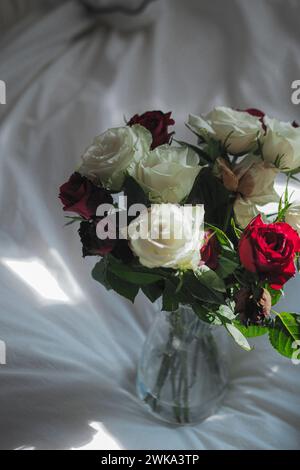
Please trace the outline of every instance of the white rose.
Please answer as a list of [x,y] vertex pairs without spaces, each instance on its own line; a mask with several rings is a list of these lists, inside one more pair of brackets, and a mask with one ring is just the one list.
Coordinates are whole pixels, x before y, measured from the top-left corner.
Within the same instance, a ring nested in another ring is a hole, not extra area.
[[233,206],[234,211],[235,219],[238,225],[243,229],[251,222],[251,220],[261,213],[258,209],[257,206],[249,199],[241,197],[243,196],[238,196],[235,201],[234,204],[234,208]]
[[101,182],[106,188],[117,191],[121,189],[126,171],[133,167],[145,154],[149,149],[152,141],[152,137],[150,132],[142,126],[135,125],[131,127],[127,126],[109,129],[99,136],[95,138],[93,143],[85,152],[82,158],[83,162],[78,170],[79,173],[85,176],[95,183]]
[[264,120],[267,127],[267,131],[266,135],[263,139],[263,151],[264,159],[275,164],[282,170],[285,171],[292,170],[300,167],[300,128],[294,128],[291,123],[277,121],[276,119],[271,119],[265,116]]
[[292,226],[299,234],[300,236],[300,203],[293,203],[289,208],[286,213],[285,216],[285,222]]
[[256,139],[261,135],[262,127],[258,117],[253,116],[246,112],[238,111],[225,107],[217,107],[204,117],[192,115],[189,116],[188,124],[197,134],[206,140],[207,136],[210,136],[221,141],[224,145],[225,141],[231,154],[245,154],[254,148],[256,144]]
[[162,145],[149,153],[136,165],[131,174],[148,195],[150,200],[154,202],[174,203],[178,203],[184,199],[190,192],[193,186],[195,180],[200,171],[199,159],[196,153],[186,147],[172,147],[168,145]]
[[154,204],[147,210],[129,224],[128,233],[131,249],[139,259],[140,263],[148,268],[161,267],[179,269],[196,269],[200,261],[200,249],[202,245],[204,237],[203,223],[204,219],[204,205],[192,206],[181,206],[173,204]]

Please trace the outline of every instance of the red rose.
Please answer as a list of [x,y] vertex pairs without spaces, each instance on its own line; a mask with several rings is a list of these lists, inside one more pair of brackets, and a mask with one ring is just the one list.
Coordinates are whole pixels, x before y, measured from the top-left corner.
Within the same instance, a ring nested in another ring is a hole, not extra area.
[[168,126],[171,126],[175,124],[175,122],[171,117],[171,112],[165,113],[165,114],[161,111],[148,111],[141,115],[137,114],[132,117],[128,123],[129,127],[135,124],[140,124],[151,132],[152,136],[152,141],[151,150],[163,144],[169,144],[170,138],[175,132],[168,133]]
[[259,214],[246,228],[239,242],[239,254],[242,265],[249,271],[258,274],[260,278],[269,282],[272,288],[279,289],[296,273],[295,262],[295,254],[300,251],[300,238],[298,234],[289,224],[280,222],[279,223],[265,224]]
[[220,245],[216,236],[211,230],[210,230],[205,233],[205,242],[200,251],[201,257],[201,262],[213,270],[217,269],[219,265]]
[[85,177],[82,176],[78,173],[73,173],[68,182],[64,183],[60,188],[60,192],[59,196],[64,206],[62,210],[76,213],[85,219],[89,219],[96,215],[96,211],[99,205],[103,203],[112,204],[113,200],[111,196],[104,188],[100,188],[95,185]]

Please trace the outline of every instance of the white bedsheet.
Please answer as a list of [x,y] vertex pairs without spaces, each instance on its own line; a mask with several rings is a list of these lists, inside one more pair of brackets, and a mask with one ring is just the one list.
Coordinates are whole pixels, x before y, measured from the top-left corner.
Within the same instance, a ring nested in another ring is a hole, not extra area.
[[[291,104],[291,81],[300,78],[299,33],[300,3],[296,0],[163,0],[163,9],[154,27],[125,34],[100,25],[91,30],[95,18],[87,16],[76,2],[65,2],[39,20],[27,20],[6,35],[0,47],[0,78],[7,82],[7,104],[0,107],[0,340],[5,341],[7,349],[7,365],[0,365],[0,448],[188,449],[300,449],[300,368],[274,352],[263,337],[254,341],[255,350],[250,353],[243,352],[229,340],[227,354],[230,359],[230,385],[223,405],[215,416],[194,427],[173,427],[160,423],[145,412],[135,395],[135,370],[144,339],[154,314],[154,307],[140,295],[134,306],[116,294],[108,293],[89,276],[95,259],[81,259],[80,242],[74,226],[63,228],[64,218],[57,196],[58,187],[72,173],[82,151],[96,134],[108,127],[120,125],[126,116],[149,109],[172,110],[177,121],[177,137],[192,137],[183,126],[188,112],[208,112],[213,105],[224,104],[240,108],[257,107],[283,119],[299,119],[300,108]],[[295,311],[299,310],[299,279],[290,282],[284,308]]]

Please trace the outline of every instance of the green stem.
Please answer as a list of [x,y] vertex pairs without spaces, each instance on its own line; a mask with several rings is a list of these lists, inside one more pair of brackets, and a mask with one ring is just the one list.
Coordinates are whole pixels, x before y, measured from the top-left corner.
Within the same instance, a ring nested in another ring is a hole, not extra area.
[[174,327],[172,314],[170,314],[170,323],[171,329],[170,327],[169,337],[160,367],[157,378],[156,384],[154,390],[153,395],[146,396],[145,401],[152,407],[153,411],[157,411],[159,398],[160,398],[161,392],[166,380],[169,373],[172,362],[174,362],[172,347],[175,332],[174,331]]
[[183,385],[183,408],[184,420],[185,422],[189,422],[189,398],[188,377],[188,359],[186,351],[183,351],[182,356],[182,365]]
[[[163,355],[157,377],[153,393],[146,397],[146,401],[151,407],[153,411],[158,411],[162,391],[169,376],[170,381],[173,405],[172,406],[175,419],[177,423],[181,424],[190,421],[189,398],[189,389],[192,385],[188,380],[193,380],[193,376],[189,378],[189,359],[187,351],[185,347],[193,340],[197,323],[193,324],[187,323],[187,319],[184,311],[177,311],[169,314],[169,337]],[[196,374],[197,358],[194,356],[192,366],[193,374]],[[201,348],[198,348],[197,356]],[[175,344],[174,340],[179,343]]]
[[171,375],[172,394],[174,403],[173,408],[174,415],[177,422],[180,423],[181,423],[180,410],[180,405],[178,401],[176,390],[176,361],[174,360],[172,364]]
[[232,213],[233,205],[231,204],[230,203],[227,209],[224,221],[223,228],[223,232],[224,230],[225,234],[228,228]]

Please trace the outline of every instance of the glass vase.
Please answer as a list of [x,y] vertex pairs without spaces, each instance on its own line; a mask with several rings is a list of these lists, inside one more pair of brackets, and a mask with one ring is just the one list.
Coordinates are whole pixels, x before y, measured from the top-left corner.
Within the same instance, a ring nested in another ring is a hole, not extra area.
[[212,326],[198,318],[190,307],[181,306],[178,310],[171,312],[159,312],[145,342],[138,369],[137,380],[137,391],[140,398],[151,413],[170,423],[183,425],[200,422],[215,412],[221,401],[225,391],[227,380],[227,367],[221,342],[217,340]]

